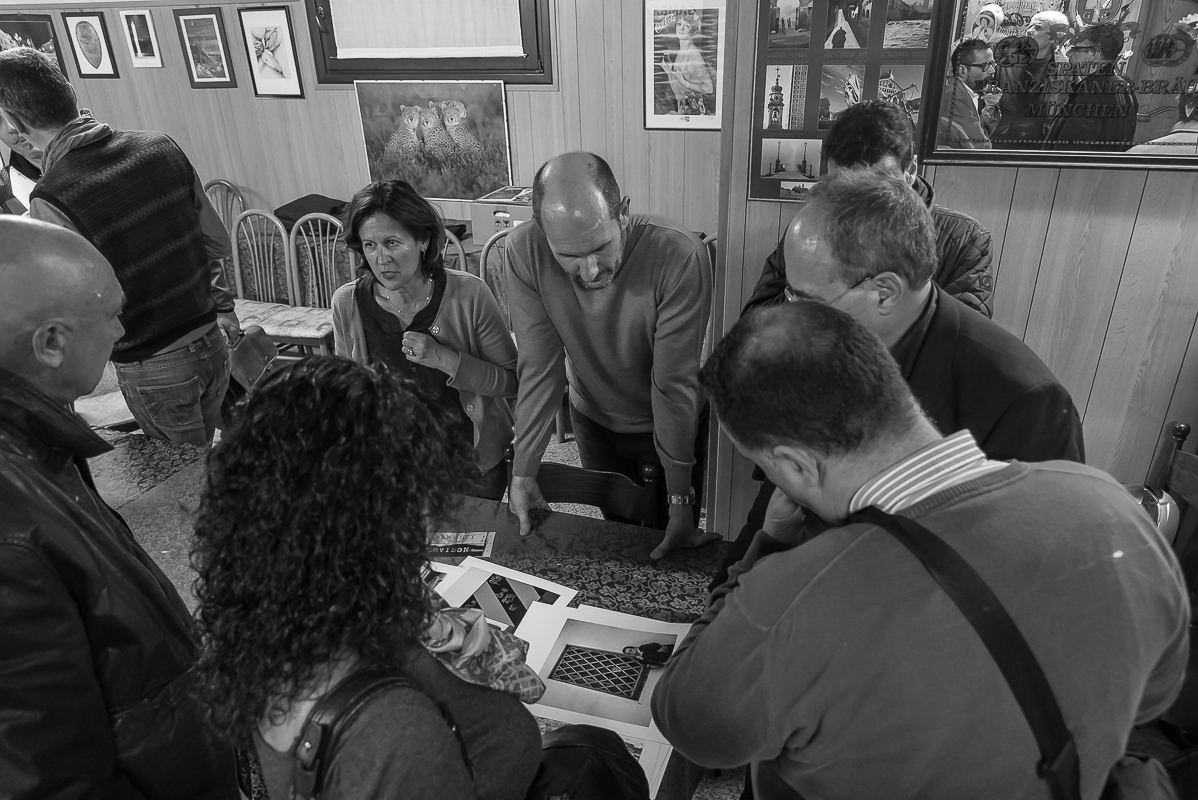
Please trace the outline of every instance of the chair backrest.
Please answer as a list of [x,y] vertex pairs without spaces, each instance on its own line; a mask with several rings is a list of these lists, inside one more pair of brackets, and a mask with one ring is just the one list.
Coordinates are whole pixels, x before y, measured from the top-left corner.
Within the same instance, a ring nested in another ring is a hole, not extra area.
[[[511,325],[506,294],[506,242],[502,241],[511,233],[511,229],[504,229],[491,236],[484,244],[480,254],[480,264],[481,276],[491,290],[499,306],[504,319],[510,329]],[[498,265],[494,267],[490,264],[489,257],[492,250],[498,246],[500,255]]]
[[[715,344],[715,336],[714,323],[715,315],[709,312],[709,319],[703,345],[701,359],[705,362]],[[702,235],[700,241],[707,247],[712,271],[713,282],[718,272],[716,265],[717,242],[718,236],[714,235],[710,236]],[[715,295],[713,291],[713,301]]]
[[227,231],[232,234],[234,225],[239,217],[246,209],[246,204],[243,196],[238,188],[228,180],[216,179],[210,181],[204,185],[205,193],[217,212]]
[[463,271],[470,272],[470,266],[467,260],[465,250],[460,240],[449,230],[445,230],[446,240],[442,254],[443,258],[447,255],[449,247],[452,245],[456,250],[458,261],[457,269]]
[[291,285],[291,268],[289,238],[283,225],[272,213],[262,210],[247,210],[238,216],[234,224],[233,241],[234,276],[237,296],[244,299],[295,305],[296,292]]
[[296,303],[307,307],[330,308],[333,292],[342,285],[352,280],[353,266],[352,253],[344,243],[342,222],[330,215],[318,212],[306,215],[297,220],[291,231],[289,247],[292,267],[291,284],[296,290]]
[[645,464],[642,468],[643,483],[639,484],[622,474],[598,471],[543,461],[537,472],[537,483],[546,501],[553,503],[576,503],[600,507],[627,519],[638,520],[642,526],[657,527],[656,511],[657,507],[656,485],[659,472],[654,464]]
[[1194,591],[1198,580],[1198,520],[1193,509],[1198,507],[1198,455],[1182,452],[1182,448],[1191,430],[1189,424],[1175,423],[1170,426],[1171,445],[1163,465],[1157,464],[1146,485],[1152,488],[1166,490],[1176,503],[1177,521],[1177,532],[1173,540],[1173,550],[1180,560],[1189,590]]

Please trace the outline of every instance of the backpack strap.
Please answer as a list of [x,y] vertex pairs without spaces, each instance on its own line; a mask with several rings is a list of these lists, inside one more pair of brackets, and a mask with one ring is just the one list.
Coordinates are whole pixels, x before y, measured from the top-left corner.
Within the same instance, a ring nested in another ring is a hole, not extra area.
[[[392,688],[407,688],[423,694],[423,690],[406,676],[398,672],[379,669],[365,669],[351,674],[341,681],[318,701],[309,714],[302,729],[292,768],[292,800],[318,800],[336,744],[367,702],[382,691]],[[473,781],[473,770],[458,727],[454,722],[447,707],[434,701],[446,723],[458,741],[462,759]]]
[[1080,800],[1080,764],[1075,741],[1067,726],[1049,682],[1030,647],[1009,614],[984,580],[946,541],[912,519],[887,513],[875,507],[868,507],[851,516],[849,522],[866,522],[884,529],[916,556],[969,622],[989,652],[1009,686],[1033,733],[1041,753],[1037,774],[1048,783],[1054,800]]

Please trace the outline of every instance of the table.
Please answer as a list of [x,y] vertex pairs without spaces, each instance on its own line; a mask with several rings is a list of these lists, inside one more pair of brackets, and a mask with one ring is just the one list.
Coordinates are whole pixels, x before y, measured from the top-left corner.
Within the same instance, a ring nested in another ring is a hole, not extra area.
[[[585,604],[668,622],[691,622],[704,611],[708,584],[721,564],[729,545],[725,542],[715,542],[693,550],[675,550],[659,561],[650,561],[649,554],[660,541],[664,532],[561,512],[551,512],[528,537],[520,537],[517,518],[500,502],[464,497],[458,510],[442,529],[460,531],[497,531],[491,561],[579,589],[577,604]],[[462,558],[438,559],[456,564]]]
[[[713,542],[697,549],[673,551],[658,562],[648,559],[664,532],[560,512],[551,512],[528,537],[520,537],[518,519],[499,502],[464,497],[454,515],[441,529],[459,531],[496,531],[491,561],[579,589],[575,604],[585,604],[669,622],[691,622],[704,611],[707,585],[724,558],[728,543]],[[703,770],[674,751],[655,800],[689,800],[702,779]],[[461,557],[437,559],[454,564],[462,561]]]

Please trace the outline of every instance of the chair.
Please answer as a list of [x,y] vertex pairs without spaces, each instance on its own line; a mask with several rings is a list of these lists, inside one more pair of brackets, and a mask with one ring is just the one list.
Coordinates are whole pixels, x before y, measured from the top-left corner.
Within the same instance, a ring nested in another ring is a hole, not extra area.
[[[243,196],[238,188],[228,180],[216,179],[204,184],[205,194],[215,209],[226,230],[232,236],[235,223],[240,214],[246,210],[246,204]],[[226,278],[231,287],[234,281],[233,274],[232,258],[227,258],[223,260]]]
[[[701,352],[701,362],[705,362],[710,354],[715,342],[714,315],[709,313],[709,320]],[[707,247],[709,254],[709,260],[711,264],[713,273],[713,280],[718,272],[715,268],[718,236],[714,235],[710,236],[700,235],[700,241]]]
[[328,309],[335,290],[352,279],[353,265],[343,237],[342,223],[333,216],[322,213],[311,213],[297,220],[290,234],[290,248],[292,270],[290,289],[298,305],[314,308]]
[[[544,499],[550,503],[568,503],[595,506],[624,518],[637,521],[642,527],[657,528],[657,493],[658,469],[653,463],[642,464],[642,483],[638,483],[622,474],[592,470],[550,462],[541,462],[536,479]],[[513,451],[509,446],[507,453],[509,476],[512,468]]]
[[[1134,494],[1144,493],[1138,498],[1169,539],[1170,529],[1177,531],[1172,540],[1172,547],[1180,563],[1193,608],[1196,597],[1195,586],[1198,575],[1198,522],[1191,506],[1198,505],[1198,456],[1181,450],[1191,430],[1190,424],[1175,423],[1170,426],[1171,446],[1162,450],[1151,470],[1144,486],[1132,488]],[[1179,747],[1197,753],[1194,749],[1198,742],[1198,652],[1192,644],[1185,682],[1178,698],[1157,724],[1162,732]],[[1198,617],[1191,621],[1191,641],[1198,632]],[[1176,773],[1179,764],[1167,764],[1174,780],[1180,784]],[[1175,504],[1171,509],[1164,496],[1165,491]]]
[[296,305],[298,295],[293,285],[293,271],[289,238],[283,225],[272,213],[250,209],[239,216],[234,229],[234,268],[238,299],[238,314],[244,328],[253,323],[259,325],[270,339],[278,345],[316,348],[323,354],[331,354],[333,329],[331,314],[324,309],[314,309]]
[[267,211],[247,210],[236,216],[231,232],[233,243],[233,271],[236,312],[243,328],[260,324],[271,316],[285,309],[290,301],[288,290],[287,239],[281,222]]
[[[506,269],[507,265],[506,248],[502,241],[510,234],[511,228],[496,232],[485,242],[480,253],[480,266],[481,276],[493,293],[506,323],[511,330],[510,314],[506,294]],[[565,410],[560,405],[555,415],[556,438],[558,443],[565,443]],[[502,247],[498,270],[492,271],[489,261],[490,252],[497,246]]]
[[445,229],[446,241],[442,253],[443,261],[447,254],[451,244],[456,250],[456,254],[458,261],[458,269],[467,272],[473,272],[470,268],[465,249],[461,242],[453,233]]
[[246,204],[243,196],[238,188],[228,180],[216,179],[204,184],[204,191],[227,230],[231,233],[234,225],[239,216],[246,210]]

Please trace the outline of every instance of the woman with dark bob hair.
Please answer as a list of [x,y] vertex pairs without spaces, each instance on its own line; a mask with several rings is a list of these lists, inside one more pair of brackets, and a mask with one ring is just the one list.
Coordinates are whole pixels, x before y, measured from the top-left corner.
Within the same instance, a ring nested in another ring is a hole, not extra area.
[[447,428],[452,416],[420,387],[389,372],[335,357],[316,357],[294,363],[260,381],[209,457],[209,471],[199,510],[192,557],[203,651],[197,666],[200,697],[211,725],[232,743],[256,751],[268,796],[274,800],[291,798],[298,739],[308,715],[321,698],[352,672],[379,668],[403,674],[412,685],[389,687],[371,697],[336,741],[321,798],[523,799],[541,760],[538,724],[515,696],[458,679],[422,645],[421,637],[433,616],[432,596],[423,579],[427,535],[451,507],[453,493],[471,471],[467,446]]
[[333,297],[335,353],[362,363],[382,363],[429,388],[446,407],[454,409],[460,435],[473,445],[473,460],[481,476],[470,494],[500,500],[506,487],[505,451],[512,438],[513,417],[507,399],[517,396],[516,349],[497,304],[485,282],[471,274],[443,267],[442,250],[447,236],[439,212],[405,181],[389,180],[370,183],[354,196],[343,215],[346,245],[363,257],[369,269],[356,280],[338,289]]

